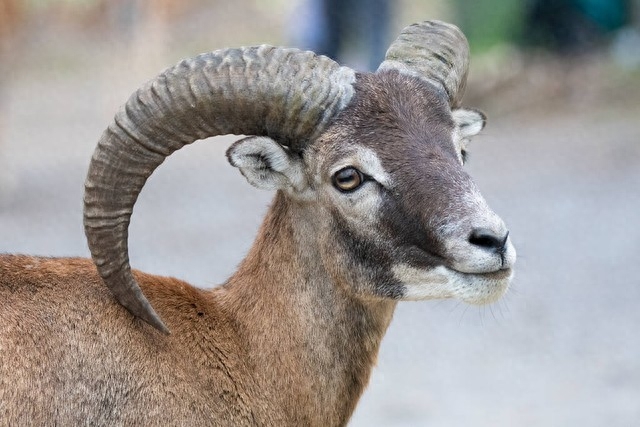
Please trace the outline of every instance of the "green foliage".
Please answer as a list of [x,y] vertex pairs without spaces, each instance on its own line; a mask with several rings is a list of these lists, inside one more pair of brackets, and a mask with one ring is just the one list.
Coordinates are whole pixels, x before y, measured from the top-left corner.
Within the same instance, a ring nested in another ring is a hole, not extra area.
[[460,24],[468,39],[473,52],[480,53],[485,51],[497,44],[515,41],[519,34],[523,24],[526,2],[519,0],[477,0],[471,1],[455,0],[455,11]]

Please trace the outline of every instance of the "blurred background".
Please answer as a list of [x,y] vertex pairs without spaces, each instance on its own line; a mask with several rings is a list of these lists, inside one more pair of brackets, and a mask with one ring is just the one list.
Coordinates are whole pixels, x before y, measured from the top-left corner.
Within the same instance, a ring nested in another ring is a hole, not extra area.
[[[463,27],[472,47],[472,67],[464,104],[484,110],[490,119],[486,130],[472,142],[469,168],[492,207],[507,221],[519,255],[515,283],[506,297],[494,305],[475,308],[451,300],[400,304],[382,347],[377,368],[351,422],[351,426],[640,426],[640,39],[640,1],[636,0],[398,0],[294,0],[0,0],[0,252],[88,256],[81,220],[83,182],[92,149],[117,109],[139,85],[179,59],[219,48],[266,43],[311,48],[360,70],[375,70],[388,45],[405,25],[426,19],[444,19]],[[200,142],[181,150],[155,172],[138,201],[130,232],[132,266],[150,272],[179,277],[206,288],[226,280],[250,245],[272,195],[250,187],[222,155],[235,137],[221,137],[214,141]]]

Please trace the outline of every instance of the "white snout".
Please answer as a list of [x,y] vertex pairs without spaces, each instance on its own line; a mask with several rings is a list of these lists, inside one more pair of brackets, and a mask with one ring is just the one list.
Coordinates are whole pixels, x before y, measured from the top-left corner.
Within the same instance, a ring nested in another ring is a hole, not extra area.
[[465,207],[461,209],[458,219],[454,213],[439,227],[437,232],[445,250],[446,266],[461,273],[478,274],[489,273],[513,268],[516,258],[516,252],[509,236],[509,231],[503,220],[491,210],[484,199],[476,188],[472,186],[463,198]]
[[480,305],[493,302],[500,298],[507,290],[513,275],[513,269],[499,270],[494,272],[477,274],[463,273],[444,266],[440,266],[429,269],[419,269],[406,264],[399,264],[393,268],[394,277],[404,285],[404,294],[402,300],[419,300],[453,298],[459,299],[467,303]]
[[473,230],[466,238],[462,237],[454,239],[450,239],[446,244],[447,249],[446,252],[450,267],[455,270],[462,273],[479,274],[495,272],[501,270],[511,269],[515,263],[516,259],[516,252],[507,231],[502,231],[495,234],[497,243],[493,245],[488,237],[486,242],[473,240]]
[[403,299],[410,300],[419,300],[439,298],[457,298],[470,304],[484,304],[494,302],[506,292],[513,276],[513,268],[516,258],[516,252],[509,236],[508,230],[504,222],[483,203],[477,203],[472,219],[468,217],[456,222],[451,221],[438,229],[440,236],[445,247],[445,265],[427,269],[421,269],[405,264],[399,264],[393,268],[394,275],[405,287]]
[[393,269],[394,277],[404,285],[404,291],[403,300],[418,300],[448,298],[457,298],[465,302],[473,304],[485,304],[493,302],[500,298],[508,289],[513,275],[513,267],[516,257],[516,252],[505,230],[505,237],[500,250],[462,240],[456,240],[450,244],[451,248],[448,257],[455,256],[455,258],[448,258],[448,265],[442,265],[434,268],[422,269],[405,264],[396,265]]

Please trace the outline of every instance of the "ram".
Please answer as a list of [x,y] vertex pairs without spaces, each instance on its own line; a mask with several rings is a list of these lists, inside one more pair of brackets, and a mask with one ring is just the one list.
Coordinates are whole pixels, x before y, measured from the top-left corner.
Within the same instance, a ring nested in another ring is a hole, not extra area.
[[[468,68],[468,47],[464,35],[453,25],[430,21],[408,26],[390,48],[376,73],[357,73],[311,52],[264,46],[215,51],[178,63],[134,93],[101,137],[90,164],[84,196],[84,225],[93,260],[1,255],[0,264],[0,419],[9,425],[345,425],[367,383],[383,337],[398,301],[454,297],[476,305],[494,301],[507,290],[516,256],[503,221],[491,211],[463,167],[465,143],[485,126],[482,113],[459,107]],[[234,275],[218,288],[202,290],[176,279],[159,277],[130,270],[127,233],[134,203],[148,176],[174,151],[196,140],[223,134],[250,135],[229,147],[227,157],[254,186],[278,191],[252,247]]]

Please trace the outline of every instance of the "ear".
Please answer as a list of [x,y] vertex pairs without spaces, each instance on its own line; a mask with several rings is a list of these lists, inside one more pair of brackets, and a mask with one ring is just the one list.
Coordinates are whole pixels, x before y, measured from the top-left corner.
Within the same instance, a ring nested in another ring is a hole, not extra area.
[[304,176],[301,158],[296,157],[271,138],[251,136],[237,141],[227,150],[227,157],[231,165],[238,168],[249,183],[258,188],[270,190],[279,189],[287,189],[300,190],[304,185]]
[[476,135],[483,129],[486,123],[486,118],[485,114],[478,110],[472,109],[465,109],[461,108],[453,111],[452,113],[454,121],[460,133],[461,137],[466,139]]

